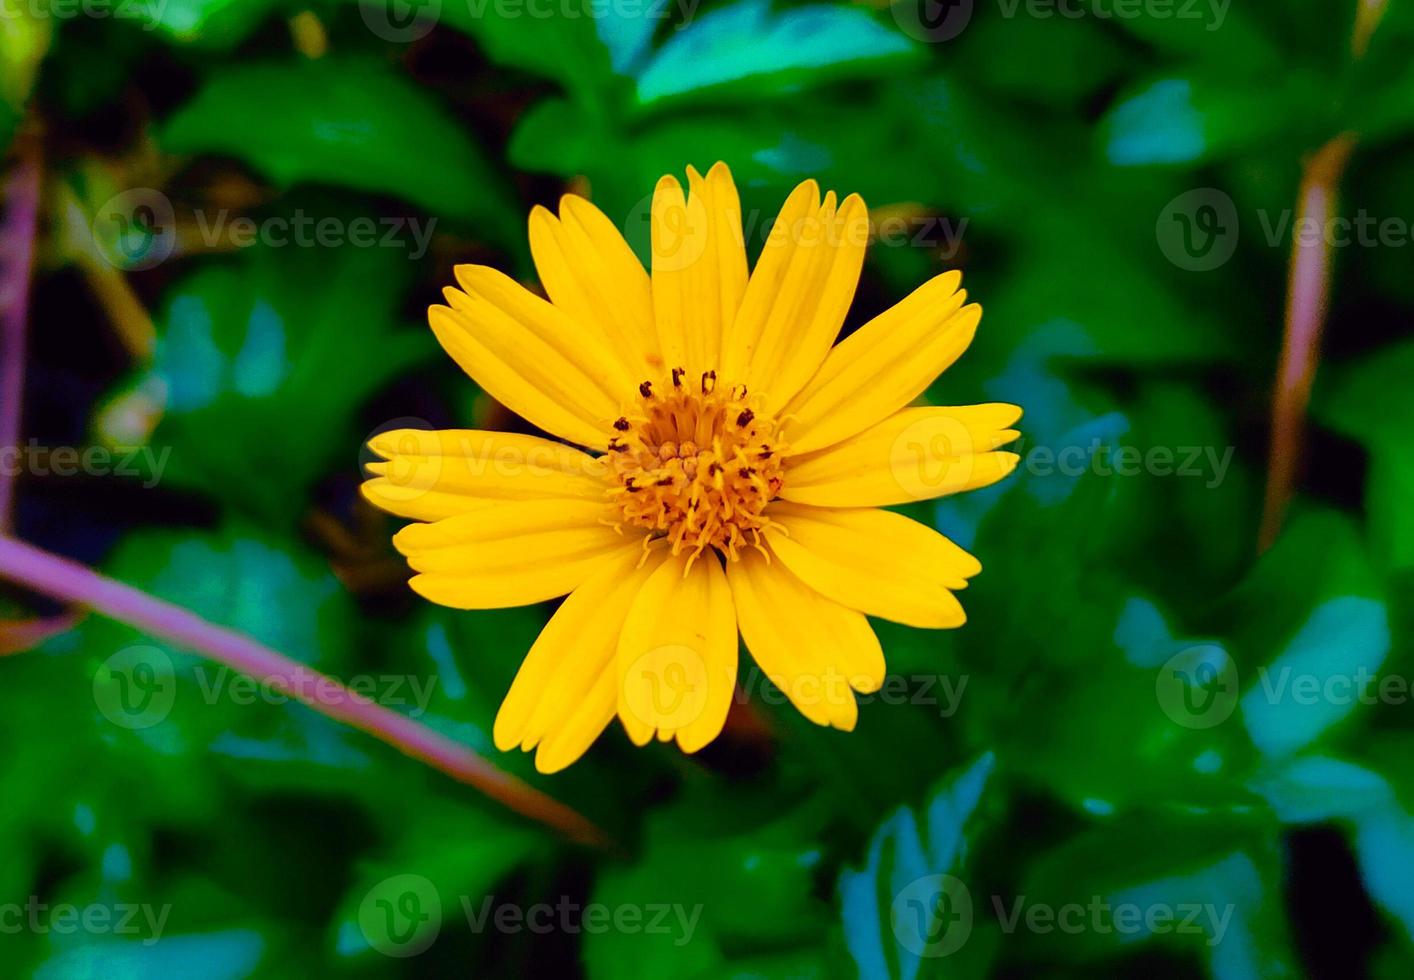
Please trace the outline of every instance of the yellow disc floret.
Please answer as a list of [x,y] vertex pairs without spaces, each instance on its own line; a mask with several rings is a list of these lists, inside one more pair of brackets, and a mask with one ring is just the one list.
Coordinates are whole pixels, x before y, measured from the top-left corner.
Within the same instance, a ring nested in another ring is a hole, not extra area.
[[652,539],[666,539],[675,555],[686,549],[696,556],[709,546],[735,560],[743,546],[761,547],[761,532],[771,523],[763,512],[782,487],[781,447],[775,437],[773,420],[759,416],[749,402],[745,385],[718,391],[716,371],[708,371],[690,383],[683,368],[674,368],[668,383],[658,386],[647,380],[640,385],[638,413],[617,419],[609,446],[610,497],[622,510],[624,525],[648,530]]

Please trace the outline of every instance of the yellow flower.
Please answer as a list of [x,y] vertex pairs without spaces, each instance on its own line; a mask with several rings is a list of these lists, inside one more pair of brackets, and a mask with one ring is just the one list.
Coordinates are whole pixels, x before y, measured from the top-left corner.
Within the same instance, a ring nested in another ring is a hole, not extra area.
[[548,302],[488,266],[463,265],[428,318],[441,345],[485,391],[544,431],[590,451],[532,436],[486,431],[394,431],[375,437],[366,497],[383,510],[417,520],[393,538],[415,573],[410,586],[433,602],[465,610],[517,606],[568,595],[525,659],[496,719],[493,738],[500,750],[537,748],[537,769],[554,772],[577,760],[616,716],[638,746],[656,737],[694,753],[720,734],[735,690],[739,632],[761,669],[811,721],[850,731],[857,720],[855,693],[877,690],[886,674],[883,653],[865,614],[929,629],[961,626],[966,616],[953,593],[981,569],[977,560],[935,530],[882,507],[989,485],[1012,471],[1019,457],[995,449],[1017,437],[1015,406],[906,407],[970,345],[982,311],[965,299],[958,272],[941,274],[834,346],[857,285],[868,237],[868,213],[857,194],[840,201],[806,180],[786,201],[749,276],[738,196],[728,168],[720,162],[704,177],[689,167],[687,194],[671,175],[659,180],[651,206],[651,278],[611,221],[583,197],[564,196],[558,216],[538,206],[529,217],[531,247]]

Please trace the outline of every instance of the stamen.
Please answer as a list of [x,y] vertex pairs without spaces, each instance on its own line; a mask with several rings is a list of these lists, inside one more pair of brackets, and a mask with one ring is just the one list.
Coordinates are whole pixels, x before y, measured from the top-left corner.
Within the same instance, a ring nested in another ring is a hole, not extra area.
[[702,373],[698,392],[683,385],[685,370],[679,366],[670,371],[671,386],[664,395],[655,394],[651,380],[640,384],[641,404],[612,424],[617,434],[609,442],[610,497],[622,508],[623,524],[643,529],[649,541],[662,541],[675,554],[688,552],[688,567],[710,546],[729,560],[738,559],[747,547],[763,551],[762,531],[773,524],[763,512],[784,483],[773,419],[758,417],[755,407],[746,403],[746,386],[738,385],[717,394],[715,370]]

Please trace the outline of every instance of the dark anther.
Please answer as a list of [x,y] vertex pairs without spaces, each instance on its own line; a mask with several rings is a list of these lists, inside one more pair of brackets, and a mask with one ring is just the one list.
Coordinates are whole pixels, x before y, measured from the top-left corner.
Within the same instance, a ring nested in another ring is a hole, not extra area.
[[702,374],[700,383],[703,394],[710,393],[714,390],[717,376],[715,370],[710,370]]
[[670,476],[666,477],[663,477],[656,481],[655,485],[660,487],[673,485],[674,479]]
[[626,431],[630,428],[630,424],[626,418],[620,417],[614,424],[614,428],[619,431]]
[[681,367],[676,367],[672,369],[672,383],[674,387],[680,387],[682,378],[685,374],[685,369]]
[[754,418],[754,412],[749,408],[743,410],[738,416],[736,421],[737,427],[746,427]]
[[744,478],[748,478],[757,472],[753,467],[741,467],[739,470],[739,475]]
[[708,468],[708,473],[713,476],[722,471],[723,468],[719,462],[713,460]]
[[639,389],[641,396],[645,398],[648,398],[652,396],[652,381],[645,381],[640,384]]

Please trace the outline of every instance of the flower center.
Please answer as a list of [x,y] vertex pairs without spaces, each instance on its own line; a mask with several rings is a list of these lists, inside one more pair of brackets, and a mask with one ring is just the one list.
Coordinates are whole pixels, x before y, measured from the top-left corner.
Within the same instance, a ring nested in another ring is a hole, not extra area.
[[609,446],[610,496],[621,508],[625,524],[650,530],[650,538],[666,538],[675,554],[687,548],[695,556],[710,545],[735,560],[742,545],[761,547],[761,531],[771,523],[762,513],[782,485],[781,455],[771,419],[759,417],[749,405],[745,385],[718,392],[716,371],[705,372],[695,385],[686,380],[684,368],[673,369],[670,383],[660,391],[651,380],[641,383],[638,413],[618,419]]

